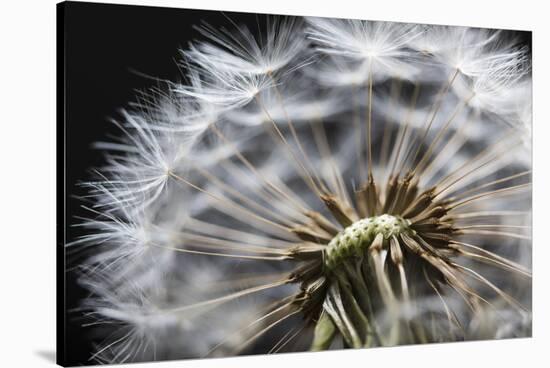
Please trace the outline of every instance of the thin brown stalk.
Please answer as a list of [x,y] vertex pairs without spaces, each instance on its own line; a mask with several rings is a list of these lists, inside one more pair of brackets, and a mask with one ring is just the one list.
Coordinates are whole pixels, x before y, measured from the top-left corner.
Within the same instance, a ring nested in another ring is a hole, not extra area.
[[310,121],[310,125],[312,130],[314,139],[318,148],[320,154],[323,161],[329,163],[333,180],[333,186],[337,189],[338,197],[347,202],[348,205],[351,206],[350,198],[344,182],[343,176],[336,162],[335,163],[333,154],[329,144],[323,120],[318,120],[317,123]]
[[531,240],[531,237],[528,236],[515,233],[505,232],[496,231],[484,230],[463,230],[459,232],[460,234],[469,235],[467,234],[476,235],[497,236],[514,238],[526,240]]
[[275,282],[263,285],[253,287],[249,288],[220,297],[184,306],[180,307],[172,308],[159,311],[159,312],[164,313],[179,313],[198,308],[200,308],[212,305],[217,305],[248,295],[287,284],[293,280],[289,278],[282,278],[284,279]]
[[214,124],[209,126],[212,131],[232,149],[239,161],[241,161],[250,171],[270,188],[274,192],[296,205],[298,209],[302,210],[306,210],[301,203],[296,202],[288,193],[286,193],[272,183],[263,176],[256,168],[235,146]]
[[367,153],[368,177],[372,177],[372,101],[373,89],[372,66],[372,59],[369,59],[369,66],[368,89],[368,102],[367,125],[367,135],[368,133],[367,142]]
[[428,121],[422,137],[418,143],[416,151],[412,159],[411,163],[414,164],[418,155],[423,144],[440,109],[445,96],[454,82],[459,72],[457,68],[452,74],[448,81],[439,92],[436,98],[431,115],[431,117]]
[[286,110],[282,96],[272,73],[270,71],[268,74],[271,79],[273,83],[273,87],[279,103],[283,112],[286,121],[290,129],[292,135],[298,147],[299,152],[300,152],[304,159],[306,164],[311,170],[315,179],[320,187],[323,188],[324,186],[323,181],[320,179],[315,170],[308,155],[307,154],[297,133],[293,122]]
[[223,204],[227,205],[236,209],[244,213],[253,218],[277,228],[288,231],[290,229],[286,226],[276,223],[261,216],[238,204],[226,198],[222,198],[194,184],[173,172],[170,172],[169,175],[178,180],[198,191],[203,193]]
[[394,149],[392,153],[393,158],[393,162],[390,173],[389,177],[392,177],[394,175],[401,151],[404,143],[405,137],[408,132],[412,118],[412,114],[415,108],[420,91],[420,84],[416,83],[413,93],[405,122],[404,127],[400,128],[399,140],[398,144],[394,146]]
[[471,274],[471,276],[490,288],[494,291],[507,302],[512,306],[518,309],[523,312],[528,309],[508,294],[506,293],[484,277],[477,272],[467,267],[465,267],[456,263],[453,263],[453,266],[457,267],[467,273]]
[[[523,274],[530,277],[532,273],[528,269],[517,263],[500,256],[492,252],[486,250],[478,246],[469,243],[461,242],[454,240],[450,242],[449,246],[457,246],[464,247],[470,249],[479,253],[486,257],[495,261],[501,264],[504,264],[513,269],[514,269]],[[466,252],[465,251],[461,249],[462,252]]]
[[[279,138],[281,143],[287,152],[291,155],[292,161],[296,166],[298,172],[305,182],[315,194],[319,195],[321,192],[317,184],[313,179],[311,174],[296,155],[294,151],[291,147],[287,140],[280,130],[263,103],[259,95],[256,95],[256,101],[263,111],[275,132]],[[280,142],[277,139],[276,142]]]
[[499,184],[515,179],[525,176],[530,175],[532,171],[530,170],[526,170],[528,171],[523,171],[523,172],[512,175],[496,180],[480,185],[468,190],[462,192],[458,195],[452,198],[461,198],[466,196],[481,189],[489,187],[496,184]]
[[461,201],[455,202],[448,207],[449,211],[454,210],[463,206],[471,203],[476,201],[485,199],[489,197],[493,197],[503,195],[508,195],[516,191],[520,191],[530,187],[532,183],[524,183],[526,184],[521,184],[514,186],[482,193],[467,198]]

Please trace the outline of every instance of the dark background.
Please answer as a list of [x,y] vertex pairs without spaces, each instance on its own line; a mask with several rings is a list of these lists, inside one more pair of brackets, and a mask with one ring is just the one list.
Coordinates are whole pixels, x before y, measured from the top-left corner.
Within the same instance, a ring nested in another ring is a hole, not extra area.
[[[108,139],[109,134],[119,135],[109,118],[117,117],[118,109],[135,100],[136,90],[145,90],[159,83],[138,73],[174,81],[183,79],[176,62],[180,57],[178,50],[186,47],[189,41],[201,38],[200,33],[192,28],[203,20],[213,25],[234,28],[228,18],[238,24],[245,24],[252,30],[265,23],[265,15],[151,7],[65,2],[58,5],[58,90],[58,223],[58,313],[57,317],[58,363],[65,365],[77,365],[94,364],[89,359],[94,339],[89,328],[82,327],[83,320],[81,314],[75,309],[87,294],[77,283],[77,274],[70,269],[78,262],[78,255],[65,255],[64,244],[74,240],[83,233],[70,225],[78,223],[77,216],[87,216],[86,211],[80,207],[83,202],[76,197],[86,193],[77,184],[91,178],[90,169],[101,166],[103,159],[101,152],[92,149],[92,142]],[[530,45],[531,32],[517,32],[523,42]]]
[[[58,343],[58,362],[65,365],[77,365],[94,364],[89,359],[94,340],[90,329],[81,326],[84,321],[75,309],[87,293],[77,282],[77,273],[71,270],[78,262],[78,255],[64,253],[64,244],[74,240],[84,233],[71,225],[78,223],[77,216],[87,216],[87,211],[81,208],[83,202],[77,197],[86,193],[77,183],[91,178],[91,169],[101,166],[103,159],[101,152],[94,149],[91,143],[107,139],[109,134],[118,135],[117,129],[108,119],[118,117],[118,110],[135,101],[136,91],[143,91],[159,83],[140,74],[175,81],[182,79],[182,74],[176,62],[180,59],[179,49],[186,48],[189,41],[200,38],[200,33],[192,27],[204,20],[213,25],[232,28],[230,19],[238,24],[246,24],[252,29],[265,22],[262,15],[240,13],[87,3],[67,2],[58,5],[58,202],[58,299],[57,333]],[[64,180],[66,186],[64,192],[61,184]]]

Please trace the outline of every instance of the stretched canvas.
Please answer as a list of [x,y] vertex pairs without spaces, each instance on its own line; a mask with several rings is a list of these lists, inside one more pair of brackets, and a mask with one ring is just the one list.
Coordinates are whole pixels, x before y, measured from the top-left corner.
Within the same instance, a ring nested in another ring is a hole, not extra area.
[[58,362],[63,365],[107,364],[341,349],[366,349],[404,345],[531,337],[531,32],[524,31],[306,16],[288,16],[136,6],[65,2],[58,4],[58,168],[60,172],[58,222]]

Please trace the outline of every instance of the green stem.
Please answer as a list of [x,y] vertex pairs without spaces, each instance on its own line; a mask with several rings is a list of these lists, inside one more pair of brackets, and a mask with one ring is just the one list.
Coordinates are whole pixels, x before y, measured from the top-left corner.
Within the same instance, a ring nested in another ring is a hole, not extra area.
[[310,348],[311,351],[316,351],[327,350],[330,346],[333,340],[336,335],[336,328],[330,316],[323,310],[317,323],[314,332],[314,336],[312,344]]

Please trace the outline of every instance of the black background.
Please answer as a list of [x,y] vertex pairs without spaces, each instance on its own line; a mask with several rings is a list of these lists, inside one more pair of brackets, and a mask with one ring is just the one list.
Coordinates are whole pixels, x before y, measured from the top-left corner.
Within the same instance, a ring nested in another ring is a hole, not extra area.
[[[94,340],[88,328],[82,328],[83,319],[75,309],[86,295],[86,291],[77,284],[76,273],[69,270],[77,263],[73,256],[65,258],[64,244],[77,238],[82,232],[70,225],[78,222],[77,216],[87,216],[86,211],[80,207],[83,202],[76,197],[85,193],[77,184],[91,177],[90,169],[100,167],[103,160],[101,152],[92,149],[92,142],[108,139],[109,134],[119,135],[116,129],[109,121],[109,117],[117,117],[118,109],[135,100],[136,90],[144,90],[158,84],[154,79],[144,77],[141,73],[157,78],[175,81],[182,79],[181,71],[175,62],[180,58],[178,50],[186,47],[189,41],[201,38],[199,32],[192,27],[204,20],[215,26],[225,25],[230,29],[234,28],[231,23],[246,24],[251,30],[265,23],[263,15],[241,13],[87,3],[66,2],[58,5],[58,148],[58,313],[57,317],[58,331],[58,363],[65,365],[77,365],[94,364],[89,359]],[[518,35],[525,43],[530,45],[530,32],[522,32]]]

